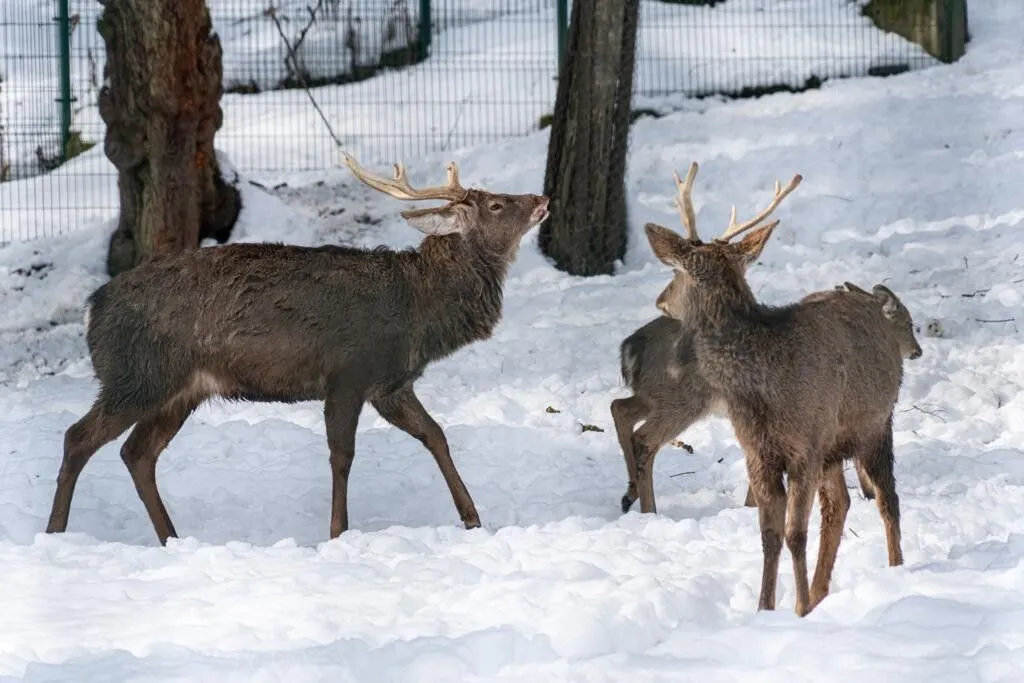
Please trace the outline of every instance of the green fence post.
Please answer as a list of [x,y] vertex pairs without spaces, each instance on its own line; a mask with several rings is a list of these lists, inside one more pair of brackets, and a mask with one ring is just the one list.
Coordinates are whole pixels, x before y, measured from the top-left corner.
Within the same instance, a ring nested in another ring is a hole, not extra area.
[[966,38],[966,0],[947,0],[944,4],[944,34],[942,38],[943,49],[942,62],[952,63],[958,60],[964,55]]
[[431,40],[431,0],[420,0],[419,9],[418,61],[423,61],[428,57]]
[[61,161],[66,161],[68,157],[68,150],[71,132],[72,116],[71,71],[70,40],[71,30],[69,6],[69,0],[58,0],[58,18],[59,64],[60,96],[59,101],[61,105]]
[[561,69],[565,56],[568,27],[568,0],[557,0],[557,39],[558,61],[558,68]]

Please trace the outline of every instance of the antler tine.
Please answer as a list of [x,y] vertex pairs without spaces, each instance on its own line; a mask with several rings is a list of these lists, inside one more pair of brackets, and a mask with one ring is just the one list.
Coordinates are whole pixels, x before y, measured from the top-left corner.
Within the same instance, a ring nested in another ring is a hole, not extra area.
[[369,186],[394,198],[405,200],[444,199],[451,201],[459,201],[465,198],[468,192],[459,182],[457,165],[451,161],[447,166],[447,184],[443,186],[430,187],[418,189],[412,187],[407,178],[405,166],[400,163],[393,164],[394,178],[390,179],[375,175],[360,165],[351,155],[344,153],[344,162],[356,177]]
[[699,168],[697,162],[691,162],[685,181],[681,180],[677,172],[673,172],[674,179],[677,186],[677,195],[674,201],[679,210],[681,219],[687,238],[691,240],[699,240],[696,224],[696,219],[691,197],[692,187]]
[[736,208],[734,204],[731,211],[729,226],[717,241],[724,242],[761,224],[778,206],[803,180],[802,175],[796,174],[785,188],[781,188],[781,183],[776,180],[774,186],[774,198],[764,210],[752,219],[740,225],[736,225]]

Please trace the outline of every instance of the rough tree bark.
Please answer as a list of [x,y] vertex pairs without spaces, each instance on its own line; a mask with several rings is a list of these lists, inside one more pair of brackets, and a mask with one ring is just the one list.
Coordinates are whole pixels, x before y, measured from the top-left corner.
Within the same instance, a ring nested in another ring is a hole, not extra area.
[[105,83],[99,94],[99,111],[106,124],[105,154],[118,170],[120,213],[117,228],[111,239],[107,267],[111,275],[132,268],[148,257],[197,248],[204,236],[226,241],[242,206],[237,190],[223,180],[214,151],[214,136],[221,124],[222,51],[218,37],[211,33],[211,19],[204,0],[99,0],[104,7],[97,26],[106,46]]
[[629,127],[639,0],[573,0],[565,62],[561,66],[546,167],[544,194],[551,198],[551,216],[540,229],[539,242],[544,253],[555,261],[557,268],[575,275],[612,274],[615,261],[624,257],[627,232],[626,197],[624,179]]

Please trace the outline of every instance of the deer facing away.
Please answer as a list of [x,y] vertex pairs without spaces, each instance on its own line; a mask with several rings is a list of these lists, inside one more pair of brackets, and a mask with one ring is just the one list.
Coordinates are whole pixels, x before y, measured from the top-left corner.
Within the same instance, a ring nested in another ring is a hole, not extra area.
[[[686,322],[665,316],[661,316],[644,325],[623,340],[620,346],[621,375],[632,395],[611,401],[611,410],[618,440],[627,466],[628,486],[621,500],[622,512],[627,512],[637,500],[636,463],[638,458],[649,459],[652,478],[654,457],[667,442],[693,425],[714,413],[725,418],[724,409],[711,387],[700,375],[694,350],[693,332]],[[834,288],[806,295],[802,301],[817,299],[827,300],[835,296],[862,296],[863,305],[880,305],[889,325],[878,333],[896,335],[904,358],[917,359],[921,353],[909,312],[892,291],[880,284],[869,293],[848,282]],[[853,461],[863,495],[870,500],[875,499],[874,489],[862,458]],[[756,508],[752,491],[748,488],[744,505]],[[635,429],[639,421],[645,421],[639,429]],[[653,512],[658,508],[652,498]]]
[[[638,497],[637,462],[643,462],[645,474],[653,478],[653,462],[656,454],[667,442],[693,424],[714,413],[721,413],[721,405],[716,400],[712,388],[698,373],[692,331],[687,321],[662,315],[639,328],[620,343],[620,365],[622,378],[634,395],[613,400],[609,408],[626,465],[628,481],[627,490],[621,500],[621,510],[627,513]],[[675,201],[685,229],[696,220],[690,197],[698,166],[692,165],[684,182],[675,174],[677,190]],[[759,230],[751,235],[752,248],[748,259],[738,264],[744,268],[758,258],[766,241],[758,239]],[[644,512],[656,512],[651,478],[650,487],[650,506]],[[640,421],[645,421],[639,429],[633,430]]]
[[[902,381],[903,354],[896,336],[877,332],[888,324],[881,305],[866,305],[853,296],[831,299],[822,296],[780,307],[765,306],[756,300],[745,278],[744,264],[771,234],[777,220],[737,243],[729,240],[759,225],[803,179],[797,174],[785,189],[777,182],[772,203],[754,219],[737,225],[734,207],[728,228],[721,237],[706,243],[697,236],[695,220],[688,221],[685,238],[658,224],[646,224],[647,238],[656,256],[675,270],[673,279],[657,299],[658,308],[666,315],[690,322],[698,371],[722,402],[745,456],[750,486],[756,499],[763,550],[763,567],[758,609],[774,609],[779,560],[783,543],[789,548],[794,570],[797,615],[804,616],[827,595],[850,500],[842,470],[842,460],[852,457],[874,465],[892,462],[892,414]],[[891,473],[869,472],[886,530],[890,566],[901,564],[899,503]],[[813,583],[809,586],[806,558],[807,526],[816,490],[821,508],[821,539]],[[645,464],[637,462],[641,505],[653,499],[645,480]]]
[[412,386],[428,365],[475,341],[487,339],[502,316],[503,284],[522,237],[548,216],[548,199],[542,196],[497,194],[460,186],[456,164],[449,164],[447,185],[420,189],[411,188],[402,165],[396,165],[394,179],[373,175],[346,154],[345,162],[357,179],[399,200],[447,199],[445,206],[403,211],[407,223],[427,234],[419,248],[401,251],[326,246],[311,248],[279,244],[234,244],[195,250],[146,262],[102,285],[89,299],[87,342],[100,389],[91,410],[65,432],[63,457],[46,532],[65,532],[75,485],[86,463],[98,449],[135,425],[120,452],[161,543],[177,534],[158,491],[155,476],[157,459],[191,413],[210,396],[253,401],[323,400],[332,482],[330,538],[348,529],[347,491],[359,415],[366,400],[387,421],[420,441],[435,458],[466,528],[480,526],[478,512],[452,460],[445,435],[417,398]]

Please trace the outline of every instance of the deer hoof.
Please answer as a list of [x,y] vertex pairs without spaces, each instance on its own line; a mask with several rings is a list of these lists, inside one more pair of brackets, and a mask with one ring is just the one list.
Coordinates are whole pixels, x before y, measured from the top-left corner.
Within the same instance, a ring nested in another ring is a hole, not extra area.
[[794,610],[797,616],[802,618],[811,612],[814,606],[813,602],[808,602],[804,603],[798,600],[795,606]]

